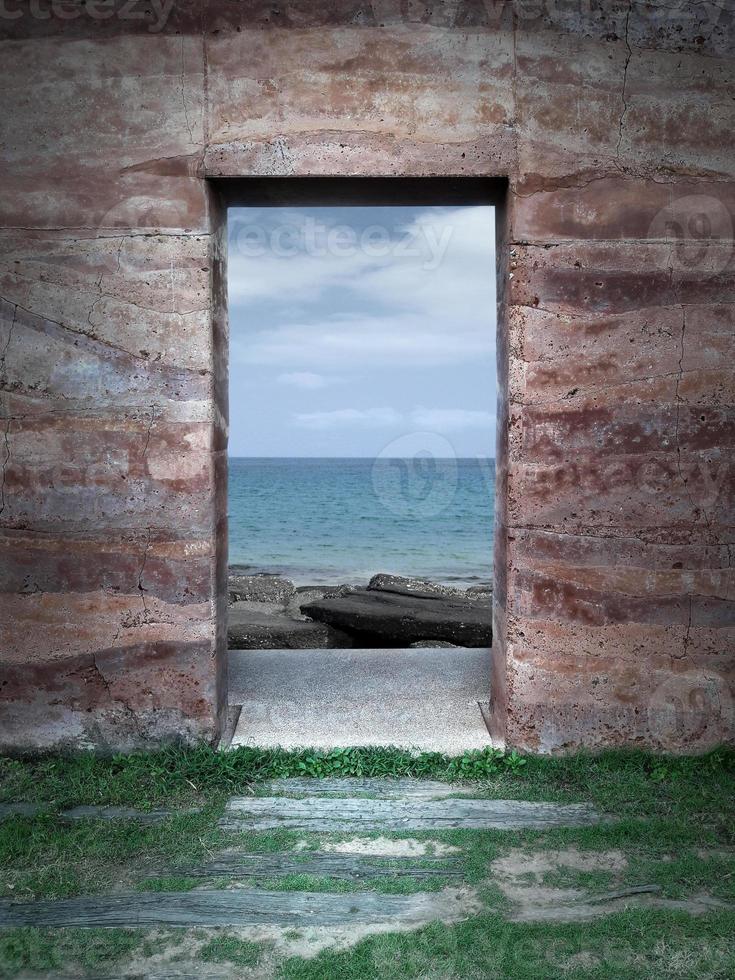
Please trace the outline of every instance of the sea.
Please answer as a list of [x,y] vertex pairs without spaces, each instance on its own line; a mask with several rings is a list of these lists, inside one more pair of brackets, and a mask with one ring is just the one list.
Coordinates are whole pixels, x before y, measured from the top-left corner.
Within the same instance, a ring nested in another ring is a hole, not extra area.
[[229,562],[253,573],[272,573],[286,576],[297,584],[364,584],[377,572],[412,576],[464,587],[492,582],[492,562],[495,474],[495,461],[487,458],[443,459],[419,456],[409,459],[382,458],[229,458]]

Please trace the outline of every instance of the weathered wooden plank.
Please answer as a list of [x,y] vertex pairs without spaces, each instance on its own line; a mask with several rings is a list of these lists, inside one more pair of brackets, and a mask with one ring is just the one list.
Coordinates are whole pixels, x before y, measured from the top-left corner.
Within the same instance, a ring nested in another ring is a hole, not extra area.
[[355,854],[316,852],[307,852],[300,857],[291,852],[265,853],[244,853],[233,850],[221,853],[211,860],[186,869],[158,869],[158,874],[182,873],[192,877],[270,878],[291,875],[307,874],[345,879],[386,876],[391,877],[423,878],[439,875],[462,875],[458,860],[452,858],[422,857],[419,864]]
[[[185,810],[158,809],[147,811],[126,807],[98,806],[94,805],[81,805],[53,814],[60,819],[71,821],[85,819],[116,820],[135,820],[146,824],[157,823],[177,815],[199,813],[201,808],[189,808]],[[9,803],[0,805],[0,821],[15,816],[32,817],[47,811],[48,808],[40,804],[30,803]]]
[[0,902],[0,927],[36,926],[53,927],[212,926],[278,925],[295,927],[367,923],[422,923],[445,917],[448,909],[448,897],[440,893],[419,893],[407,896],[386,895],[368,891],[337,894],[316,892],[272,891],[263,889],[197,890],[186,892],[141,892],[73,898],[60,901]]
[[472,789],[464,785],[436,781],[405,778],[385,778],[369,777],[321,778],[297,777],[271,780],[259,785],[256,789],[265,791],[269,795],[302,796],[348,796],[356,794],[366,794],[381,798],[428,799],[470,794]]
[[0,821],[17,816],[24,817],[31,817],[36,815],[42,809],[36,804],[19,802],[21,803],[10,803],[0,804]]
[[238,797],[230,800],[218,825],[227,830],[263,830],[277,828],[313,831],[345,832],[375,830],[407,830],[459,828],[476,829],[545,829],[559,827],[577,827],[599,823],[603,818],[588,804],[563,804],[502,800],[452,799],[432,800],[307,798],[295,799],[283,797]]

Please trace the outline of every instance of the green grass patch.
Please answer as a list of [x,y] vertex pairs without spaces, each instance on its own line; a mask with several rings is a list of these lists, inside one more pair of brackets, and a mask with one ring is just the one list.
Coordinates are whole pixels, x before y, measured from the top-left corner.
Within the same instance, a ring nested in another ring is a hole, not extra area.
[[230,935],[218,935],[201,948],[199,952],[199,957],[206,962],[213,963],[230,963],[242,967],[254,967],[259,964],[264,953],[264,945],[242,940]]
[[717,913],[704,919],[643,909],[630,909],[593,922],[570,924],[515,924],[491,914],[480,915],[454,926],[435,924],[413,933],[396,933],[369,937],[352,950],[340,952],[326,951],[312,959],[292,958],[285,962],[279,975],[286,980],[402,980],[406,978],[461,978],[467,980],[559,980],[560,976],[574,980],[646,980],[651,977],[721,980],[735,975],[735,951],[731,940],[735,919],[732,913]]
[[392,748],[362,748],[293,752],[242,747],[228,752],[218,752],[204,745],[190,748],[170,748],[156,752],[104,757],[92,754],[25,759],[0,758],[0,802],[37,802],[55,810],[80,804],[117,805],[144,808],[191,805],[205,800],[211,805],[231,795],[245,792],[264,779],[293,776],[417,777],[448,781],[473,781],[485,795],[557,800],[588,799],[603,808],[634,815],[643,803],[650,812],[652,802],[663,817],[683,805],[719,820],[729,817],[735,767],[735,750],[721,749],[702,757],[666,758],[647,753],[619,751],[559,758],[520,756],[488,749],[453,758],[437,753],[415,754]]
[[453,757],[435,753],[414,754],[393,748],[349,748],[326,751],[308,750],[294,752],[243,747],[224,753],[201,745],[188,748],[171,747],[160,751],[107,757],[90,754],[25,759],[0,758],[0,802],[18,801],[37,802],[60,808],[82,803],[150,808],[162,805],[187,805],[200,799],[244,792],[254,783],[271,778],[302,776],[318,778],[329,776],[410,776],[446,780],[482,780],[500,772],[521,773],[529,762],[514,752],[507,754],[490,748]]
[[[0,822],[0,894],[17,899],[58,898],[128,889],[183,891],[210,881],[190,874],[192,865],[230,847],[263,854],[302,848],[293,855],[308,862],[309,852],[329,841],[357,837],[415,838],[452,845],[462,876],[434,875],[423,880],[378,875],[350,881],[302,874],[270,879],[240,879],[242,886],[289,890],[343,892],[367,889],[402,895],[464,884],[476,888],[486,911],[455,926],[436,925],[414,932],[376,935],[343,952],[327,951],[312,959],[292,958],[272,966],[287,980],[413,977],[523,978],[728,978],[735,974],[732,939],[735,923],[732,910],[713,911],[699,918],[647,908],[632,908],[590,923],[522,924],[504,920],[511,906],[489,874],[492,862],[514,848],[526,851],[622,851],[628,865],[620,871],[577,870],[561,865],[527,882],[552,887],[573,887],[600,894],[617,887],[657,884],[668,899],[706,892],[735,906],[735,834],[732,817],[735,753],[725,749],[697,758],[664,758],[643,753],[614,752],[557,759],[507,756],[491,751],[451,759],[437,754],[414,755],[391,749],[354,749],[331,752],[272,752],[243,748],[224,754],[203,747],[106,758],[90,755],[21,760],[0,758],[0,799],[40,803],[45,811],[36,817],[16,817]],[[594,826],[540,831],[455,830],[393,833],[379,831],[316,835],[278,829],[261,833],[221,831],[216,824],[228,796],[253,792],[266,777],[301,776],[410,776],[473,783],[473,796],[558,801],[587,801],[617,819]],[[33,974],[113,973],[123,964],[170,952],[167,943],[182,942],[181,956],[243,969],[262,969],[261,958],[268,945],[245,942],[225,931],[167,930],[16,930],[0,931],[0,977]],[[57,811],[78,804],[175,808],[163,822],[147,825],[139,820],[62,821]],[[229,887],[222,877],[207,887]]]
[[189,877],[181,875],[171,875],[153,878],[147,878],[137,883],[138,890],[149,892],[180,892],[189,891],[207,884],[207,880],[200,877]]
[[80,971],[107,970],[134,956],[150,957],[177,939],[153,935],[148,930],[126,929],[50,929],[18,928],[0,931],[0,977],[8,978],[27,973],[46,973],[69,976],[80,975]]
[[150,825],[128,820],[84,820],[67,823],[52,815],[29,818],[16,817],[0,822],[0,895],[21,900],[37,898],[55,899],[130,887],[139,879],[150,876],[153,866],[160,865],[170,873],[190,865],[230,839],[216,827],[216,818],[219,811],[216,807],[196,814],[176,815],[161,823]]

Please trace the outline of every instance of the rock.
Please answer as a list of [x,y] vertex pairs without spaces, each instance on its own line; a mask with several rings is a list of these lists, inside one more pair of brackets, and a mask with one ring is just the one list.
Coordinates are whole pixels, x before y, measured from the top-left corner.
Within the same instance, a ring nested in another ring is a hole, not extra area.
[[284,605],[295,595],[295,587],[292,582],[279,576],[263,574],[247,575],[233,574],[231,570],[228,579],[228,598],[230,603],[247,600],[261,602],[270,602]]
[[415,578],[381,573],[372,577],[367,588],[371,591],[378,591],[422,598],[436,597],[481,600],[492,596],[492,586],[485,584],[472,586],[465,590]]
[[492,640],[492,608],[490,603],[465,597],[401,593],[370,588],[366,589],[352,589],[349,593],[325,597],[302,607],[303,613],[312,619],[347,632],[353,637],[353,645],[403,647],[419,641],[446,641],[467,647],[490,647]]
[[381,573],[372,577],[367,587],[371,591],[387,592],[405,596],[454,598],[464,598],[465,594],[463,590],[415,578]]
[[408,644],[410,648],[444,648],[461,649],[458,645],[450,642],[438,640],[423,640]]
[[288,602],[286,609],[289,615],[297,619],[304,619],[301,609],[302,606],[312,602],[334,594],[342,587],[338,586],[328,586],[305,586],[297,587],[294,595]]
[[470,586],[465,593],[468,598],[475,598],[484,599],[482,598],[492,599],[493,591],[492,585],[486,584]]
[[228,648],[241,650],[256,649],[304,649],[347,648],[352,645],[349,637],[329,625],[308,620],[293,619],[281,609],[272,607],[266,611],[252,609],[257,603],[237,603],[229,609],[228,624]]

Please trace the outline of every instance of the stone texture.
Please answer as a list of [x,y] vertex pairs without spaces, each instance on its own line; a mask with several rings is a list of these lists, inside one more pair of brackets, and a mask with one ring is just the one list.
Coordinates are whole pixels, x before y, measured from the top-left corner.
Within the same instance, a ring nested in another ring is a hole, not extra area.
[[329,648],[346,648],[352,645],[348,635],[324,623],[292,618],[282,609],[266,603],[248,602],[236,602],[228,609],[228,649],[233,650],[261,650],[272,649],[279,650],[292,649],[307,650]]
[[735,158],[732,153],[735,16],[731,3],[612,2],[603,4],[320,2],[282,4],[181,0],[161,25],[150,8],[141,19],[96,19],[82,6],[71,16],[0,20],[0,175],[0,656],[3,748],[152,746],[171,740],[217,739],[225,706],[227,346],[224,211],[210,178],[225,176],[507,176],[508,197],[499,213],[499,405],[492,687],[495,737],[519,748],[552,752],[612,744],[695,751],[733,737],[735,437]]
[[230,570],[228,582],[228,595],[231,603],[246,601],[262,603],[273,603],[284,605],[295,595],[295,587],[291,582],[278,576],[270,575],[252,575],[240,574],[236,571]]

